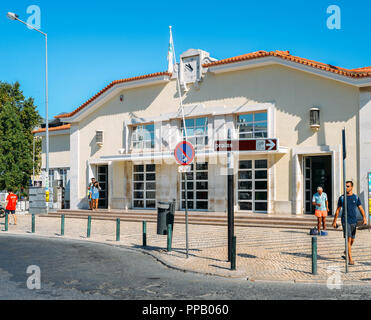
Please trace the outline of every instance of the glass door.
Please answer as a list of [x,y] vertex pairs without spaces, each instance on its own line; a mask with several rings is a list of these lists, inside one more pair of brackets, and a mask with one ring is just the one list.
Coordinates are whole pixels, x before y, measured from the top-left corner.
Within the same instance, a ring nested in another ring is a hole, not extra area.
[[239,161],[238,184],[238,207],[240,211],[246,211],[267,213],[268,209],[268,164],[267,160],[263,159],[261,160],[243,160]]
[[97,173],[98,173],[96,178],[99,183],[101,190],[99,193],[99,198],[98,207],[102,209],[107,209],[108,207],[108,167],[107,165],[97,166]]
[[332,214],[332,159],[331,155],[326,155],[324,156],[312,156],[304,157],[304,180],[305,188],[304,192],[305,204],[305,213],[314,214],[314,208],[312,204],[312,200],[313,194],[317,193],[317,187],[321,186],[323,190],[327,195],[330,212],[329,214]]
[[304,205],[305,213],[309,214],[312,213],[312,162],[312,158],[310,157],[304,157]]
[[133,172],[133,207],[137,208],[156,209],[156,164],[148,164],[146,165],[134,165]]
[[203,163],[191,164],[191,171],[187,173],[181,173],[181,208],[185,210],[185,174],[187,174],[187,201],[189,210],[208,210],[208,162]]

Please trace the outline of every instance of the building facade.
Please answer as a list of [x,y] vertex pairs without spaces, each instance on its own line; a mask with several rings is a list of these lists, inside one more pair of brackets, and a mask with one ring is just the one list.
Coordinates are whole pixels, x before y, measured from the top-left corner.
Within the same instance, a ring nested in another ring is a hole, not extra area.
[[[71,155],[70,146],[70,124],[65,124],[58,121],[53,121],[57,123],[49,128],[49,184],[52,197],[50,201],[55,203],[59,202],[59,206],[66,209],[70,208],[70,153]],[[45,133],[45,129],[42,128],[33,132],[35,137],[38,137],[42,139],[42,162],[41,173],[38,180],[41,180],[43,186],[45,186],[46,168],[46,156],[45,152],[46,146]],[[60,197],[57,196],[59,189],[60,191]]]
[[[178,211],[185,207],[185,173],[179,173],[174,154],[175,146],[185,138],[195,146],[196,156],[187,178],[188,209],[206,212],[227,212],[227,153],[215,151],[215,141],[228,139],[237,140],[255,140],[270,144],[269,139],[278,139],[277,149],[264,148],[254,151],[233,152],[235,196],[235,210],[242,213],[258,212],[273,214],[301,214],[314,212],[310,201],[318,185],[322,185],[329,197],[331,210],[335,210],[338,196],[342,193],[342,128],[346,129],[347,147],[347,179],[354,181],[355,189],[365,205],[367,194],[367,173],[370,169],[370,144],[371,68],[364,68],[349,70],[293,56],[287,51],[259,52],[217,61],[204,51],[191,49],[182,54],[179,66],[180,85],[178,86],[176,74],[164,72],[115,81],[74,111],[55,117],[68,124],[68,132],[62,128],[50,137],[50,168],[69,168],[71,210],[87,208],[86,188],[91,178],[95,177],[101,184],[100,207],[110,209],[156,209],[158,201],[176,200]],[[180,99],[184,107],[180,109]]]

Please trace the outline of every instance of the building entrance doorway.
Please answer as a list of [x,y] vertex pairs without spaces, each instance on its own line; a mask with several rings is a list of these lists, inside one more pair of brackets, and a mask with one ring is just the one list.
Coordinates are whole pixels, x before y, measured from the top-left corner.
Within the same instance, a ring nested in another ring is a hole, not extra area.
[[333,195],[332,192],[333,188],[332,183],[332,159],[330,155],[328,156],[308,156],[304,157],[304,161],[303,165],[304,171],[304,197],[305,201],[304,208],[304,212],[307,214],[314,214],[315,207],[312,204],[312,199],[313,195],[317,192],[317,187],[321,186],[328,197],[328,205],[330,210],[329,214],[332,214],[332,199]]
[[97,166],[97,173],[96,178],[99,183],[101,190],[99,193],[99,198],[98,207],[101,209],[107,209],[108,207],[108,167],[107,165]]

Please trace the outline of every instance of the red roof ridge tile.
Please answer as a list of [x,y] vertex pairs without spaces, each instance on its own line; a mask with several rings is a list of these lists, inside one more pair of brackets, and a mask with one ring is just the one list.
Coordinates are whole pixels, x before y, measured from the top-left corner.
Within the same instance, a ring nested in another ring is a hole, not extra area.
[[348,69],[312,60],[291,55],[289,51],[276,50],[268,52],[266,51],[258,51],[246,54],[220,60],[202,65],[205,67],[211,67],[219,65],[232,63],[255,59],[262,57],[273,56],[278,57],[282,59],[291,61],[305,65],[315,68],[342,75],[349,77],[367,77],[371,76],[371,67],[367,67],[354,69]]
[[371,66],[367,66],[369,67],[364,67],[352,69],[352,71],[363,72],[361,71],[366,72],[371,72]]
[[[58,131],[70,129],[71,125],[69,124],[65,124],[67,125],[64,125],[56,127],[51,127],[50,126],[49,131]],[[39,129],[38,129],[32,132],[32,134],[41,133],[46,132],[46,128],[41,128]]]

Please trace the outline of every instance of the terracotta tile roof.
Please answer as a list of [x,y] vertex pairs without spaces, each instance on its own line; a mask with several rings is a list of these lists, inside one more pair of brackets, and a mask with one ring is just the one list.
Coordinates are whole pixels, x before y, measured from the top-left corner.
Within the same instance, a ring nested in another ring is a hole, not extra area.
[[273,56],[275,57],[309,66],[315,68],[323,70],[341,75],[354,78],[371,77],[371,67],[360,68],[356,69],[347,69],[307,59],[291,55],[289,51],[281,51],[278,50],[269,52],[265,51],[258,51],[251,53],[229,58],[202,65],[205,67],[211,67],[220,65],[233,63],[243,61],[256,59],[260,58]]
[[91,98],[79,107],[72,112],[63,114],[55,116],[55,118],[65,118],[70,117],[74,115],[80,111],[104,93],[117,84],[119,84],[139,80],[161,76],[167,76],[171,77],[172,74],[167,72],[160,72],[156,73],[151,74],[134,77],[118,80],[116,80],[112,82],[107,86],[96,94]]
[[371,72],[371,66],[369,67],[364,67],[360,68],[352,69],[352,71],[363,72]]
[[[49,127],[49,131],[57,131],[66,130],[70,129],[71,125],[69,124],[65,124],[67,125],[64,125],[56,127]],[[45,128],[41,128],[32,132],[34,134],[46,132],[46,129]]]

